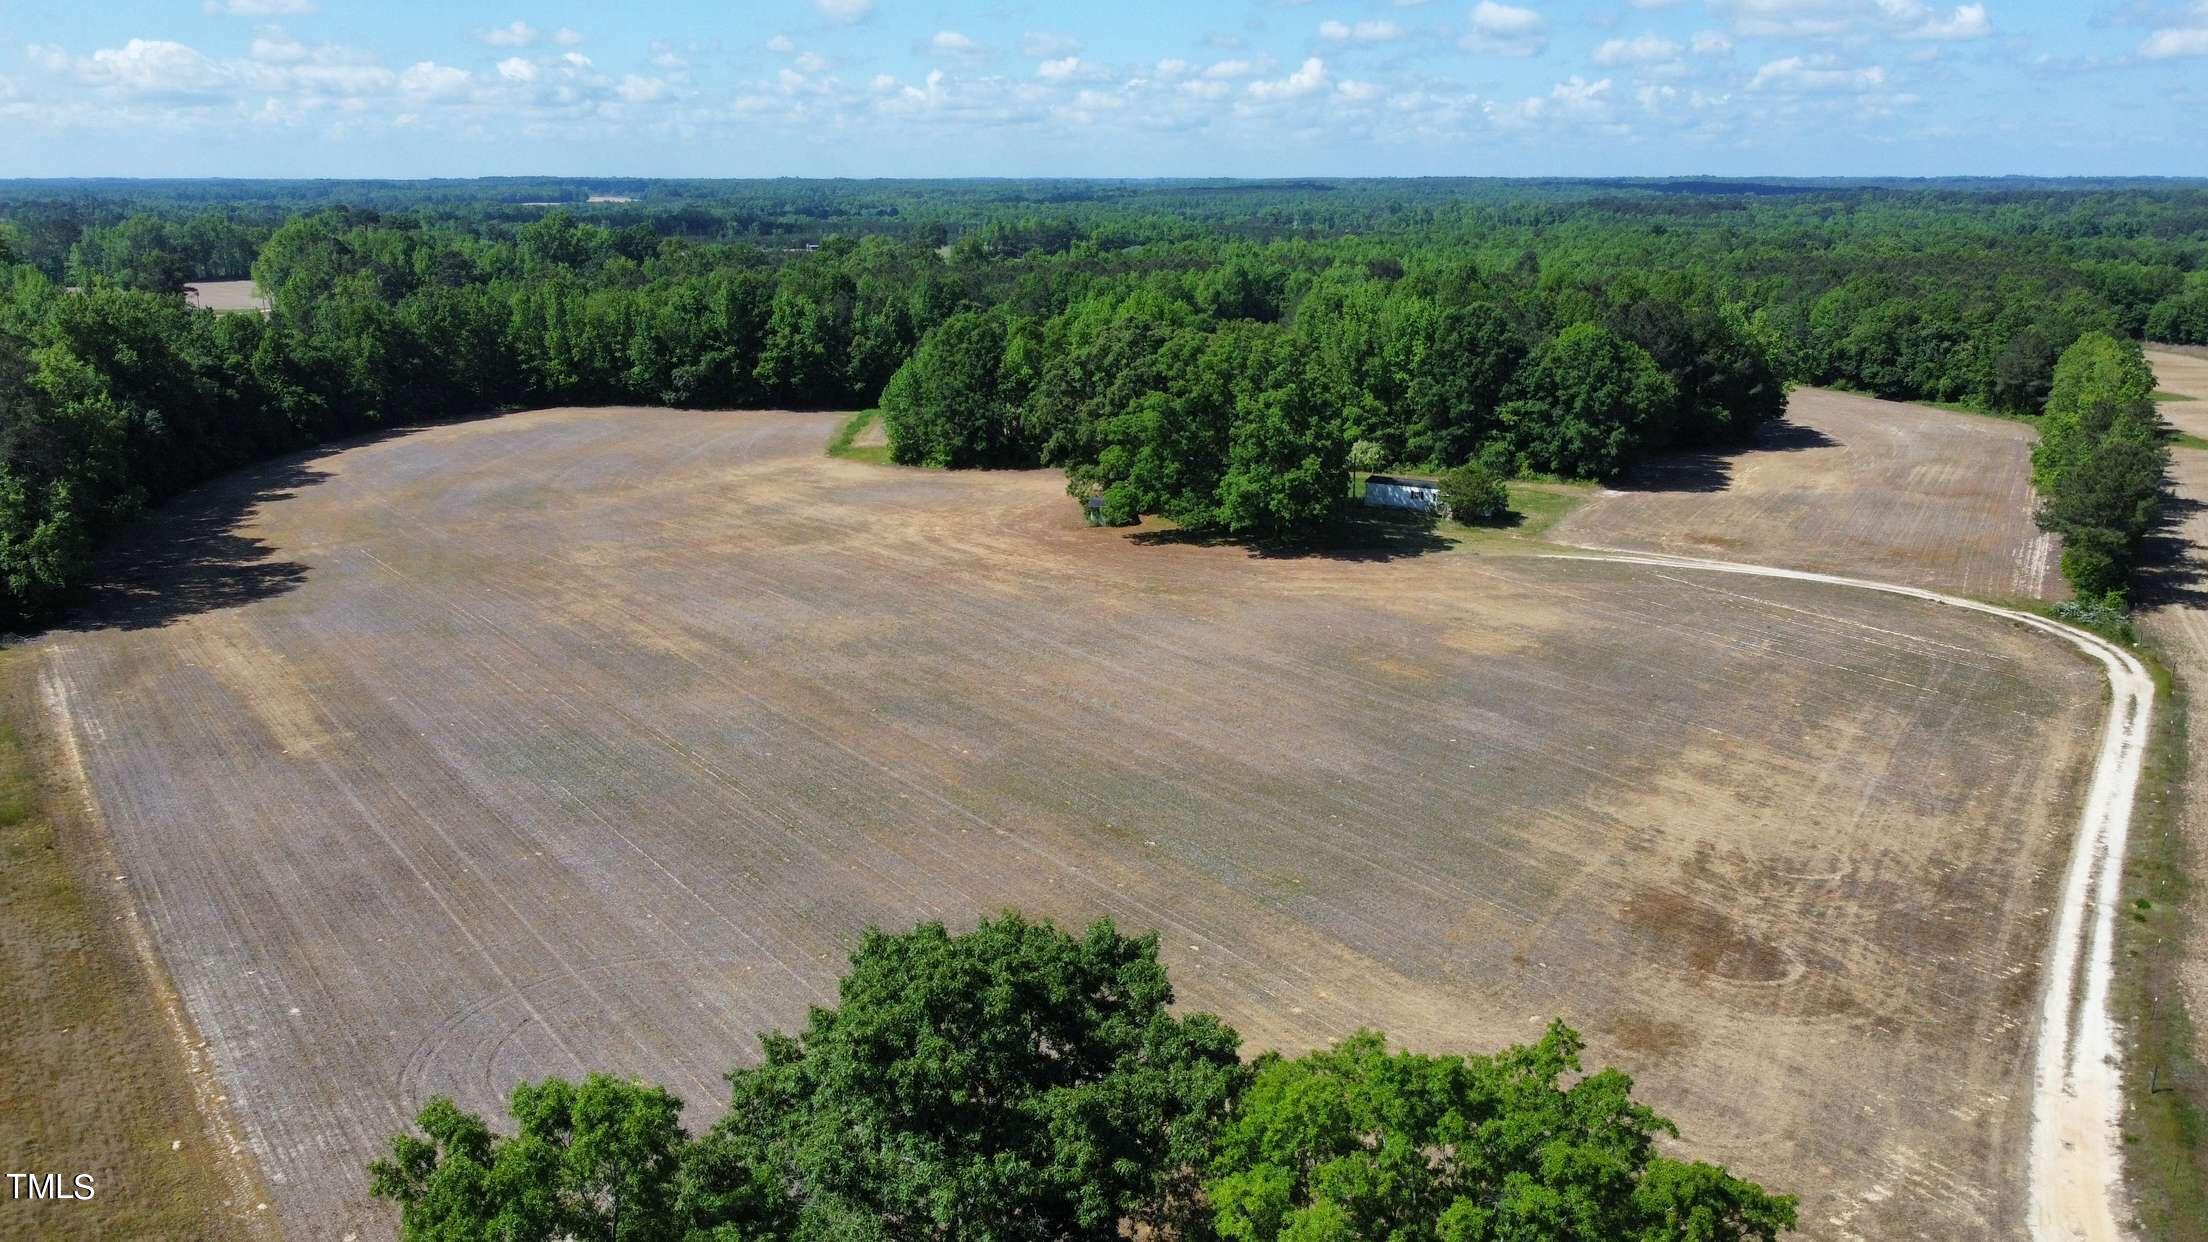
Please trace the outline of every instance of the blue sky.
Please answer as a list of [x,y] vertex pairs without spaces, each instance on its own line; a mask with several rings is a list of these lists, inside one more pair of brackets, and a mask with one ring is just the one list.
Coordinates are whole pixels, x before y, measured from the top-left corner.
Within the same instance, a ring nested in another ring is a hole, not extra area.
[[522,173],[717,176],[1963,174],[2208,174],[2208,0],[1342,0],[1170,0],[1037,4],[982,0],[682,0],[639,7],[557,0],[0,0],[0,175],[457,176]]

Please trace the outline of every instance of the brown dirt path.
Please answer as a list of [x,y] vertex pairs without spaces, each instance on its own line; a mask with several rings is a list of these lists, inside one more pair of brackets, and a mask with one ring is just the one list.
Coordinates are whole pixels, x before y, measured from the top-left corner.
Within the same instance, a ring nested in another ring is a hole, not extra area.
[[395,436],[229,480],[122,552],[116,587],[84,625],[41,644],[135,894],[291,1226],[313,1236],[389,1228],[358,1168],[433,1090],[493,1110],[516,1078],[603,1068],[665,1081],[703,1123],[719,1110],[719,1073],[826,996],[859,929],[999,909],[1160,930],[1185,1002],[1221,1012],[1258,1047],[1306,1048],[1371,1023],[1421,1048],[1489,1048],[1563,1015],[1686,1128],[1685,1151],[1804,1195],[1808,1238],[2015,1237],[2040,953],[2102,707],[2099,672],[2051,640],[1917,603],[1813,584],[1409,548],[1363,560],[1267,558],[1082,527],[1054,475],[903,472],[821,457],[830,416],[557,409]]
[[1551,533],[1560,542],[1707,557],[1862,577],[1979,597],[2049,599],[2064,597],[2055,540],[2036,529],[2028,459],[2035,432],[2024,423],[1816,389],[1792,392],[1787,422],[1765,428],[1757,447],[1737,454],[1680,454],[1655,464],[1570,516]]

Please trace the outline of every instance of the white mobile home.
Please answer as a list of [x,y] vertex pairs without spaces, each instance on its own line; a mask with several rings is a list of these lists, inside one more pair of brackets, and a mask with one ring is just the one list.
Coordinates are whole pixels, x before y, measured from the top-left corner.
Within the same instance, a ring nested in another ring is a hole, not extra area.
[[1368,477],[1365,484],[1364,501],[1367,506],[1399,508],[1438,513],[1441,508],[1437,481],[1430,478],[1374,474]]

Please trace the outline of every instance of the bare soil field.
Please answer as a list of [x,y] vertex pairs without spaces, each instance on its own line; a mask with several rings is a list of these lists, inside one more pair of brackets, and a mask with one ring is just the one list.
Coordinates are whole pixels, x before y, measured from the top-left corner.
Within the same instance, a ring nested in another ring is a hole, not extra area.
[[254,312],[267,313],[270,308],[269,300],[258,293],[252,280],[236,281],[202,281],[185,286],[187,301],[194,307],[221,312]]
[[2055,639],[1946,608],[1820,584],[1495,553],[1496,545],[1410,535],[1363,556],[1273,557],[1082,525],[1056,474],[908,472],[822,456],[835,416],[555,409],[402,434],[241,474],[169,512],[117,555],[112,590],[36,649],[51,708],[77,743],[118,860],[289,1228],[304,1237],[387,1230],[359,1168],[433,1091],[496,1114],[515,1079],[606,1068],[667,1083],[701,1126],[720,1111],[721,1072],[828,997],[859,930],[1017,907],[1075,925],[1101,915],[1160,934],[1185,1004],[1222,1013],[1257,1048],[1306,1049],[1370,1024],[1425,1049],[1487,1049],[1565,1017],[1687,1131],[1681,1149],[1803,1196],[1807,1238],[2018,1237],[2040,965],[2084,773],[2103,727],[2100,672]]
[[1605,494],[1564,521],[1553,534],[1560,541],[1742,561],[1852,575],[1981,597],[2050,599],[2064,597],[2057,541],[2036,529],[2028,458],[2035,433],[2027,425],[1976,415],[1816,389],[1793,392],[1787,422],[1765,428],[1759,444],[1749,452],[1681,454],[1651,465],[1618,491]]

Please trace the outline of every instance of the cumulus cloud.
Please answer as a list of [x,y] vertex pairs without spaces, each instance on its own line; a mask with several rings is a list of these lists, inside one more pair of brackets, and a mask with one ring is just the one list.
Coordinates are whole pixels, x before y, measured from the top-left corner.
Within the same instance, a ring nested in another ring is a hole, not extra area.
[[1545,21],[1537,11],[1492,0],[1480,0],[1470,12],[1467,31],[1460,43],[1467,49],[1516,56],[1531,56],[1539,53],[1546,44]]
[[1577,74],[1569,79],[1556,84],[1546,96],[1531,96],[1509,105],[1490,103],[1486,110],[1491,121],[1503,130],[1520,129],[1547,122],[1606,123],[1611,119],[1612,79],[1604,78],[1590,82]]
[[541,32],[527,23],[518,19],[508,24],[480,32],[478,37],[483,43],[497,47],[523,47],[533,45],[541,36]]
[[872,16],[875,6],[874,0],[812,0],[812,6],[822,17],[835,24],[850,25],[865,21]]
[[1033,59],[1054,59],[1076,54],[1083,50],[1082,41],[1071,37],[1053,33],[1029,31],[1023,34],[1017,45],[1021,55]]
[[1680,45],[1667,38],[1652,34],[1643,34],[1630,39],[1614,38],[1606,41],[1597,48],[1594,57],[1597,64],[1606,66],[1646,64],[1671,60],[1680,53]]
[[1749,87],[1751,91],[1773,91],[1800,94],[1873,91],[1885,85],[1887,75],[1882,67],[1845,68],[1839,66],[1829,57],[1790,56],[1764,64],[1753,77]]
[[256,17],[301,15],[315,12],[315,6],[311,0],[206,0],[202,8],[210,15]]
[[496,67],[500,76],[508,81],[523,82],[534,82],[539,76],[538,66],[523,57],[515,56],[499,62]]
[[584,42],[584,37],[574,29],[567,27],[562,27],[552,35],[552,41],[557,45],[570,47],[578,45]]
[[2155,60],[2208,56],[2208,0],[2197,0],[2192,10],[2193,20],[2186,25],[2157,28],[2140,44],[2139,53],[2144,58]]
[[1880,0],[1880,6],[1894,32],[1901,38],[1915,40],[1965,40],[1987,37],[1994,31],[1983,3],[1957,6],[1944,15],[1914,0]]
[[1405,32],[1396,22],[1385,20],[1366,20],[1350,23],[1328,19],[1320,24],[1318,32],[1321,39],[1336,43],[1377,43],[1400,39]]
[[1276,80],[1262,80],[1249,83],[1245,89],[1252,98],[1260,100],[1284,100],[1300,98],[1321,90],[1328,84],[1328,73],[1323,60],[1317,57],[1310,57],[1305,59],[1298,69],[1284,78]]
[[1985,3],[1965,4],[1943,9],[1919,0],[1710,0],[1712,8],[1731,17],[1734,33],[1755,37],[1781,37],[1831,39],[1877,35],[1912,40],[1964,40],[1985,38],[1994,32]]

